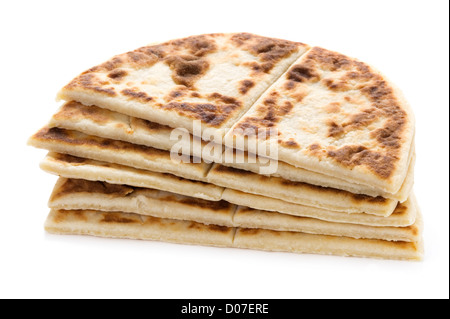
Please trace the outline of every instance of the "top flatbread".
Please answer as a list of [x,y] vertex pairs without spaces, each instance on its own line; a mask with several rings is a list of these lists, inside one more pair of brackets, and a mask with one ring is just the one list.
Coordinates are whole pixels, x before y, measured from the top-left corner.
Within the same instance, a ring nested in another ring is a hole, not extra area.
[[213,34],[194,36],[140,48],[114,57],[108,61],[83,72],[60,91],[59,98],[79,101],[86,105],[95,105],[154,122],[175,127],[181,127],[193,132],[193,120],[200,120],[207,136],[221,131],[221,136],[229,129],[268,87],[302,54],[309,48],[306,44],[258,36],[246,33],[236,34]]
[[[243,148],[252,152],[256,152],[252,144],[264,147],[271,143],[278,145],[278,159],[295,166],[337,177],[344,178],[357,183],[370,184],[391,193],[397,193],[406,178],[410,150],[414,134],[414,119],[411,110],[399,91],[381,74],[366,64],[338,53],[314,47],[299,59],[252,107],[234,126],[225,138],[227,146],[233,147],[235,136],[248,136],[249,145]],[[259,138],[254,132],[276,128],[279,133],[267,138]]]

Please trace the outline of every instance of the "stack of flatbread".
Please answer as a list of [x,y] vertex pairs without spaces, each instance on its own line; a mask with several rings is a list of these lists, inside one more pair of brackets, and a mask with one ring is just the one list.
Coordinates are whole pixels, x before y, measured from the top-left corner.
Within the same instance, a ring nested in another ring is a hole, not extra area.
[[61,90],[58,96],[64,103],[46,126],[30,138],[29,144],[50,151],[40,165],[44,171],[60,176],[49,201],[51,211],[44,226],[48,232],[59,234],[76,234],[277,251],[410,260],[421,260],[423,253],[421,214],[412,191],[414,175],[414,119],[412,111],[399,91],[382,74],[363,62],[332,51],[295,42],[241,33],[200,35],[147,46],[117,56],[80,74]]

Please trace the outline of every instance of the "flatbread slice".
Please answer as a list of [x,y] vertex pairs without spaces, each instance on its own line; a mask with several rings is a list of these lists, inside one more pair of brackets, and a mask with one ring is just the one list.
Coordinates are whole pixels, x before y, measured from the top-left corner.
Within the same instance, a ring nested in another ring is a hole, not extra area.
[[104,63],[87,70],[74,79],[59,92],[59,98],[69,101],[75,100],[87,105],[95,105],[136,117],[177,128],[184,128],[192,132],[194,119],[201,121],[204,133],[210,136],[217,134],[223,135],[270,85],[301,55],[309,49],[307,45],[295,42],[264,37],[246,33],[214,34],[199,35],[144,47],[116,56]]
[[172,174],[181,177],[198,181],[206,181],[206,176],[212,165],[201,161],[190,158],[179,161],[175,158],[172,158],[170,152],[135,144],[88,135],[77,131],[66,130],[58,128],[52,128],[44,127],[29,139],[29,145],[49,150],[55,152],[81,157],[148,170],[155,172]]
[[[341,54],[318,47],[314,47],[296,61],[282,77],[267,91],[260,98],[226,135],[225,140],[226,145],[231,148],[237,147],[255,153],[257,147],[264,148],[271,144],[278,146],[278,160],[309,170],[348,180],[354,183],[374,186],[386,192],[397,193],[403,184],[408,170],[408,159],[414,135],[414,116],[411,109],[399,90],[384,76],[366,64]],[[254,132],[276,129],[278,134],[268,135],[261,137]],[[235,137],[244,138],[250,143],[236,146]]]
[[[78,102],[71,101],[64,104],[52,117],[48,125],[52,127],[57,127],[81,132],[90,135],[147,146],[169,151],[188,150],[187,154],[208,161],[219,163],[223,165],[253,172],[259,174],[263,172],[261,168],[268,165],[257,157],[252,161],[245,153],[242,161],[227,161],[227,155],[222,146],[209,144],[189,134],[182,138],[178,138],[178,133],[170,127],[129,116],[94,106],[86,106]],[[379,196],[404,202],[408,198],[412,188],[414,179],[414,168],[415,160],[414,149],[412,148],[410,157],[408,174],[402,187],[398,193],[394,194],[381,191],[371,186],[351,183],[345,180],[310,171],[279,161],[277,171],[272,176],[298,182],[302,182],[314,185],[328,187],[345,190],[357,194],[363,194],[375,197]],[[214,146],[221,150],[218,156],[211,150]],[[236,159],[235,151],[230,159]]]
[[130,168],[124,166],[75,157],[63,154],[49,153],[41,162],[41,168],[46,172],[68,178],[83,179],[93,181],[101,181],[119,185],[125,184],[131,186],[149,188],[172,192],[198,198],[217,201],[222,199],[234,204],[264,210],[282,213],[297,216],[310,217],[332,222],[351,223],[373,226],[390,226],[403,227],[411,225],[415,222],[415,210],[401,208],[408,204],[398,205],[391,216],[385,217],[361,213],[350,214],[295,204],[268,197],[251,194],[229,189],[225,189],[208,183],[190,181],[167,174],[162,174]]
[[207,179],[210,183],[232,189],[245,191],[247,193],[278,199],[286,202],[341,212],[352,213],[363,213],[387,217],[391,215],[397,205],[398,201],[388,199],[381,197],[371,197],[366,195],[356,194],[336,189],[316,186],[304,183],[290,181],[275,177],[269,177],[246,171],[236,169],[217,164],[214,164],[213,168],[209,171]]
[[224,188],[208,183],[181,178],[171,174],[154,172],[146,170],[141,170],[126,166],[77,157],[65,154],[50,152],[40,163],[40,168],[49,173],[65,177],[95,181],[101,181],[116,184],[121,184],[139,187],[156,189],[207,200],[216,201],[221,201]]
[[106,237],[151,240],[165,241],[175,243],[204,245],[211,246],[228,247],[232,246],[235,229],[216,225],[208,225],[187,221],[156,218],[155,217],[119,212],[102,212],[86,210],[62,211],[64,210],[51,210],[45,224],[46,231],[56,234],[79,234]]
[[[203,162],[197,164],[189,162],[176,162],[172,160],[169,152],[134,144],[91,136],[75,131],[71,131],[58,128],[49,128],[45,127],[29,139],[29,144],[41,148],[47,149],[53,152],[66,153],[70,155],[108,162],[156,172],[169,173],[181,177],[198,181],[205,181],[219,186],[232,188],[241,191],[280,199],[302,205],[316,205],[315,207],[352,213],[364,213],[388,216],[393,212],[397,202],[379,197],[374,198],[366,195],[357,195],[347,192],[287,181],[277,178],[270,178],[249,172],[223,167],[216,164],[210,173],[211,166]],[[293,196],[289,196],[272,187],[281,187],[286,191],[290,191]],[[308,196],[299,193],[307,190]]]
[[361,225],[374,226],[401,227],[406,227],[414,224],[416,219],[416,210],[410,206],[409,200],[403,203],[398,203],[392,214],[388,217],[374,215],[363,213],[352,213],[352,214],[323,209],[291,203],[281,200],[242,192],[230,189],[225,189],[221,197],[227,201],[241,206],[250,207],[257,210],[261,210],[275,212],[293,216],[306,217],[337,223],[348,223]]
[[[418,240],[422,222],[419,216],[413,225],[406,227],[374,227],[359,225],[328,222],[312,218],[300,217],[236,206],[224,201],[218,202],[213,202],[152,189],[147,189],[76,179],[60,178],[56,184],[49,201],[49,207],[53,209],[76,210],[118,211],[162,218],[193,221],[205,224],[212,224],[230,227],[257,228],[282,231],[291,231],[358,238],[380,239],[385,240],[414,242]],[[415,198],[405,208],[416,211]]]
[[104,212],[84,210],[65,211],[61,210],[51,210],[45,224],[46,231],[55,234],[66,234],[89,235],[105,237],[163,241],[177,243],[255,249],[270,251],[281,251],[297,253],[323,254],[391,259],[412,260],[421,260],[423,256],[423,240],[415,243],[382,241],[384,240],[356,239],[345,237],[306,234],[297,232],[284,232],[256,229],[231,228],[185,221],[164,219],[140,215],[117,212]]

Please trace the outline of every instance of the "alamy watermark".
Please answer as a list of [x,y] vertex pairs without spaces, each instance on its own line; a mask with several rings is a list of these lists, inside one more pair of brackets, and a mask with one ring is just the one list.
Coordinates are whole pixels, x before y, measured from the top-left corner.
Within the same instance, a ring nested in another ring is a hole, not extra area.
[[260,174],[267,175],[274,174],[278,168],[278,130],[275,128],[249,128],[243,129],[237,128],[232,131],[231,137],[227,138],[227,144],[226,148],[222,130],[206,130],[202,131],[201,121],[193,121],[193,136],[186,128],[179,128],[175,129],[171,132],[170,139],[174,143],[171,148],[171,159],[176,162],[191,163],[211,162],[226,164],[235,168],[243,167],[247,164],[257,164]]

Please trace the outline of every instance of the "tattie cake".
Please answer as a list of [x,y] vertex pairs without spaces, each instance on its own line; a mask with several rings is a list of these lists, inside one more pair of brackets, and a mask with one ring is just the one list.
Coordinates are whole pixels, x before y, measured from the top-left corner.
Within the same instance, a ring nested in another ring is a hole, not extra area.
[[199,35],[147,46],[119,55],[80,74],[60,90],[58,96],[63,102],[47,124],[29,139],[30,145],[50,151],[41,163],[41,169],[59,177],[49,201],[50,212],[44,228],[51,233],[166,241],[176,243],[290,252],[407,260],[421,260],[423,256],[423,226],[422,215],[413,192],[415,157],[414,136],[415,130],[414,115],[402,94],[385,76],[368,64],[339,53],[293,41],[270,38],[246,33]]

